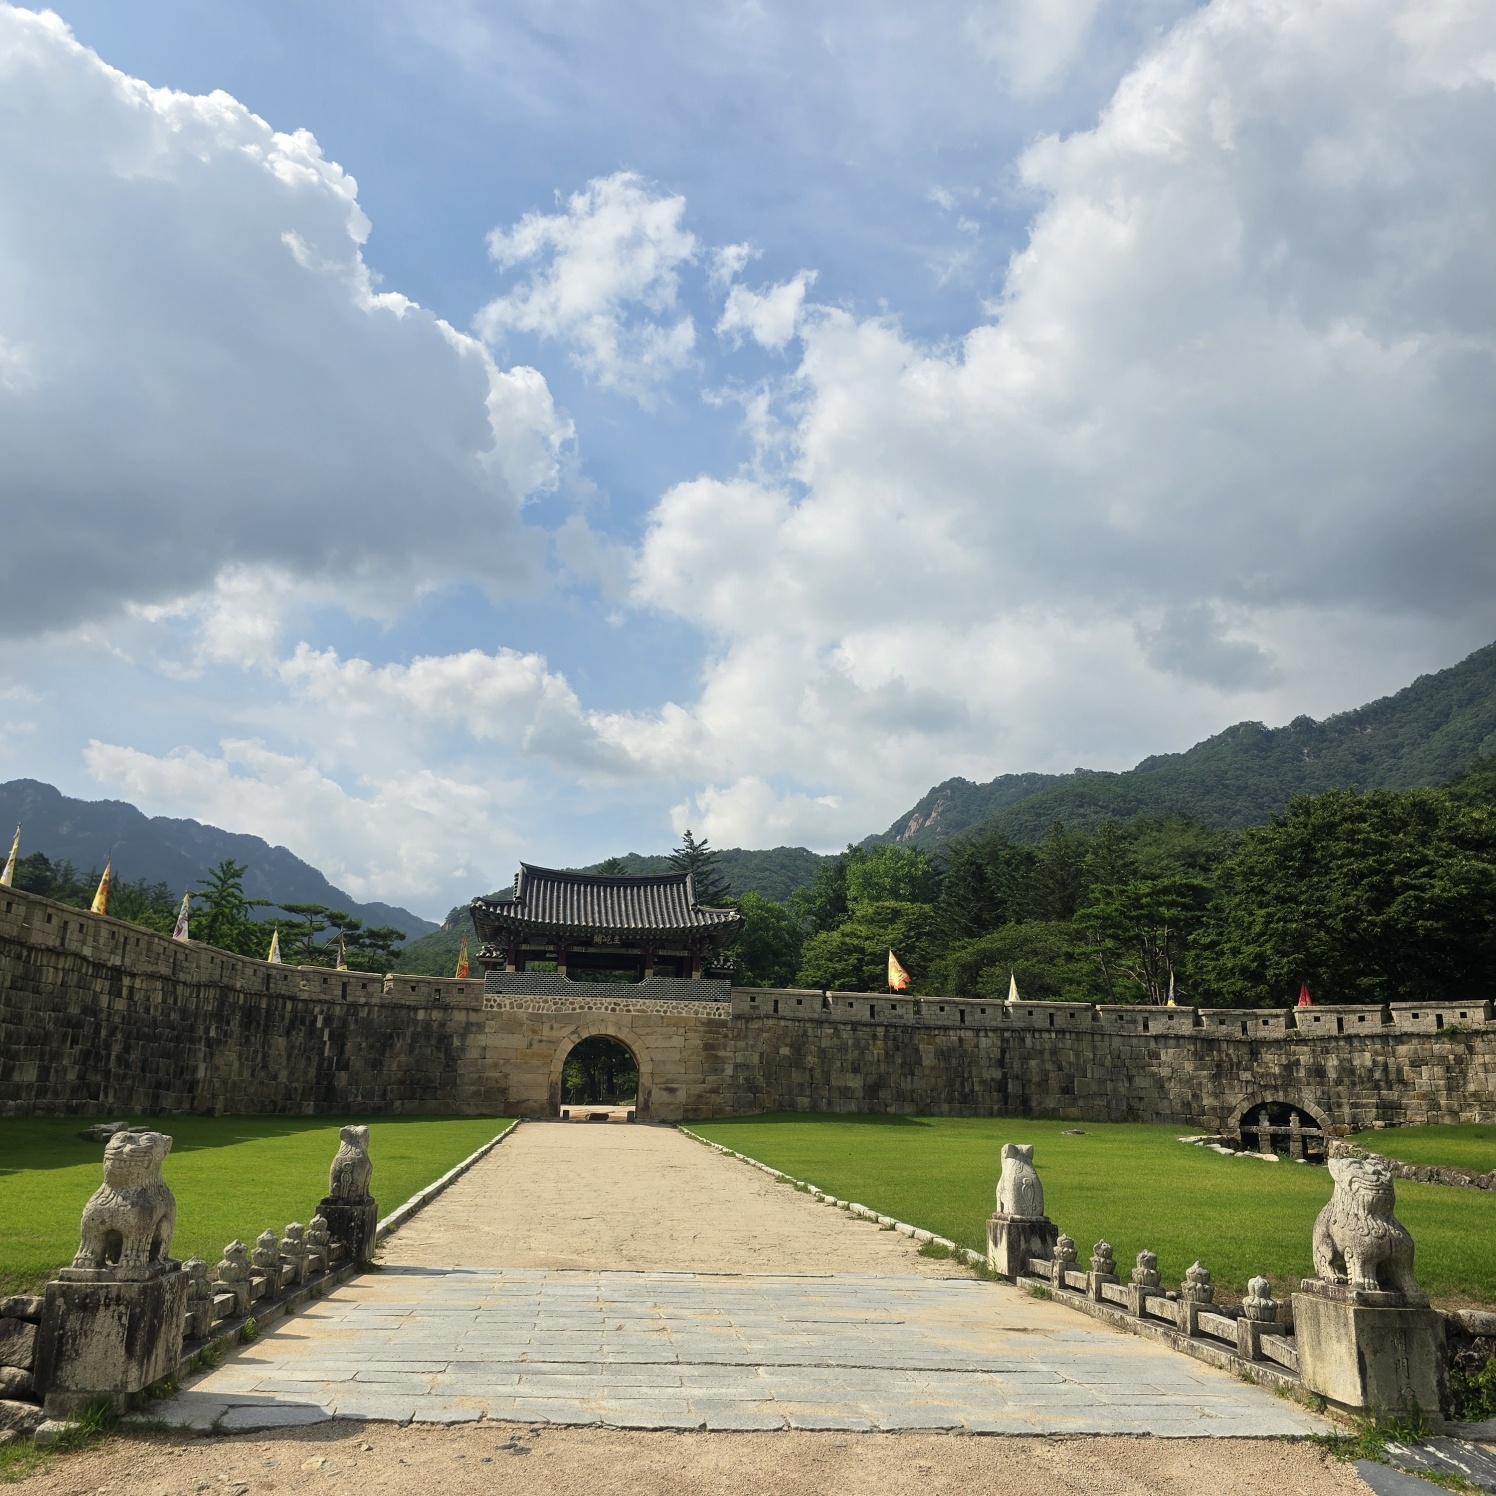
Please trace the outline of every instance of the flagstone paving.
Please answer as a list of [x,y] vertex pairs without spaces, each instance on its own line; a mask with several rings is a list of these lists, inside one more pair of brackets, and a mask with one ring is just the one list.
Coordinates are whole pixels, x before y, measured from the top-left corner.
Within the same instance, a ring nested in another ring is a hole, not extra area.
[[[916,1254],[912,1243],[775,1185],[763,1175],[663,1129],[525,1126],[394,1239],[382,1270],[356,1278],[192,1384],[169,1409],[169,1416],[195,1427],[242,1431],[342,1419],[454,1424],[476,1420],[681,1430],[809,1429],[1268,1437],[1311,1433],[1327,1426],[1297,1406],[1225,1373],[1004,1286],[974,1280]],[[782,1271],[784,1265],[830,1264],[848,1271]],[[754,1263],[781,1271],[733,1271]],[[577,1267],[544,1266],[558,1256]]]

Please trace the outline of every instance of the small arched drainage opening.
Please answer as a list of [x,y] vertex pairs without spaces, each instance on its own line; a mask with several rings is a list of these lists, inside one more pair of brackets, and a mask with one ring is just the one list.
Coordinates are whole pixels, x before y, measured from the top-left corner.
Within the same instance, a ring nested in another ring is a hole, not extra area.
[[1302,1106],[1282,1100],[1261,1100],[1242,1108],[1237,1127],[1238,1146],[1244,1151],[1248,1150],[1322,1164],[1326,1158],[1326,1132],[1321,1119]]
[[612,1121],[634,1121],[639,1083],[639,1067],[635,1055],[621,1041],[606,1035],[593,1035],[579,1041],[568,1053],[562,1067],[561,1081],[560,1114],[563,1120]]

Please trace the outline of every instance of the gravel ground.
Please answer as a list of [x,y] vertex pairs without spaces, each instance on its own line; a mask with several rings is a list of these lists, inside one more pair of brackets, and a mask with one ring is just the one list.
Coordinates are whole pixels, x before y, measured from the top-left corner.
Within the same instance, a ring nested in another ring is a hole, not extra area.
[[909,1238],[846,1215],[666,1127],[646,1125],[527,1122],[444,1194],[388,1240],[381,1261],[424,1266],[578,1268],[789,1273],[839,1271],[955,1276],[964,1272],[957,1264],[923,1258]]
[[449,1429],[336,1424],[281,1435],[189,1441],[134,1437],[58,1460],[50,1472],[25,1483],[26,1496],[238,1496],[264,1492],[357,1492],[364,1496],[556,1492],[560,1496],[685,1496],[772,1492],[772,1496],[974,1496],[1201,1496],[1315,1496],[1369,1491],[1351,1467],[1329,1460],[1314,1446],[1276,1441],[1050,1437],[1045,1439],[930,1435],[746,1434],[663,1434],[484,1423]]

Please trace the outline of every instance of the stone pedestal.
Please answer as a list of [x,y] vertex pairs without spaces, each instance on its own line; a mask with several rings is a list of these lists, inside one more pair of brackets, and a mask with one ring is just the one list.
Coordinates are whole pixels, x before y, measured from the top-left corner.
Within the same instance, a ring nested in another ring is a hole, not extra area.
[[1421,1296],[1354,1289],[1305,1279],[1302,1292],[1292,1295],[1295,1333],[1303,1385],[1345,1410],[1376,1415],[1393,1414],[1417,1407],[1432,1428],[1442,1428],[1440,1395],[1445,1363],[1444,1320]]
[[48,1418],[68,1417],[103,1399],[123,1411],[132,1396],[175,1370],[181,1354],[189,1280],[178,1262],[169,1259],[141,1269],[61,1269],[58,1280],[47,1284],[36,1350],[35,1376]]
[[1030,1274],[1029,1261],[1034,1258],[1051,1259],[1058,1237],[1058,1229],[1048,1217],[1024,1217],[997,1213],[989,1218],[987,1227],[988,1263],[995,1272],[1010,1279]]
[[375,1240],[378,1218],[376,1201],[370,1196],[356,1201],[329,1196],[320,1201],[317,1213],[326,1220],[330,1240],[344,1244],[348,1261],[361,1265],[371,1260],[375,1249]]

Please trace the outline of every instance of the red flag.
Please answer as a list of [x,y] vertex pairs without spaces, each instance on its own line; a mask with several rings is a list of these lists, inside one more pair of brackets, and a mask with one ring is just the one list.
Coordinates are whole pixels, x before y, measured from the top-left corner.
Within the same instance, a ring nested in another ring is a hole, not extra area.
[[1297,1002],[1298,1007],[1307,1007],[1312,1006],[1311,998],[1307,983],[1301,983],[1301,987]]

